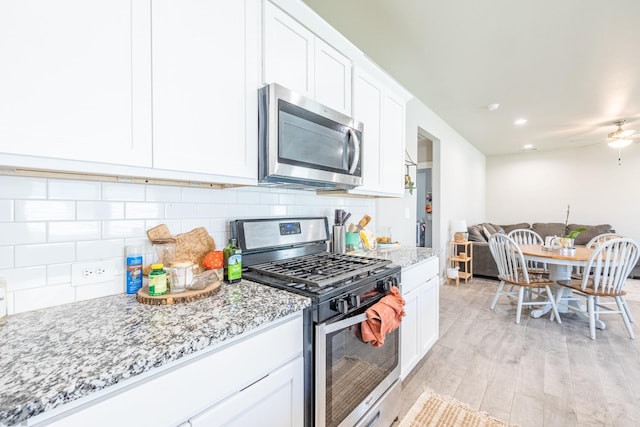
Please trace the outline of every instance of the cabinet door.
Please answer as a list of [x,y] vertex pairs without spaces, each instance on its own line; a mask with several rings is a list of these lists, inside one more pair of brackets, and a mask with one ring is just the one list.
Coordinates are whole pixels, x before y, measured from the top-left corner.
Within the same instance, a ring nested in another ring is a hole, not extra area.
[[411,371],[420,359],[419,350],[419,313],[420,307],[418,303],[419,289],[416,289],[403,295],[405,302],[405,312],[406,314],[401,323],[401,379],[404,379]]
[[264,71],[263,79],[265,83],[277,83],[299,93],[311,98],[315,97],[314,86],[314,73],[315,39],[314,34],[270,2],[266,1],[264,13],[264,38],[263,42],[264,54]]
[[424,356],[437,340],[439,336],[439,288],[438,277],[434,277],[424,284],[419,289],[419,306],[420,318],[419,323],[420,327],[419,334],[419,350],[420,358]]
[[303,358],[299,357],[222,402],[206,410],[189,420],[192,427],[226,426],[231,427],[259,426],[270,427],[295,427],[303,425]]
[[354,91],[353,110],[354,118],[364,124],[362,156],[363,185],[354,190],[360,192],[374,192],[379,190],[380,148],[380,124],[382,108],[383,91],[379,83],[372,77],[361,70],[356,69],[354,76]]
[[[3,0],[0,4],[0,111],[0,153],[140,166],[151,166],[150,49],[150,3],[125,0],[97,1],[67,0]],[[49,162],[44,162],[50,169],[54,166]]]
[[404,168],[405,144],[405,103],[400,98],[395,96],[391,91],[387,90],[383,101],[381,138],[380,147],[381,145],[380,155],[381,159],[380,176],[381,189],[384,193],[400,195],[404,195],[404,177],[405,173]]
[[199,0],[154,0],[152,17],[153,63],[153,122],[154,168],[193,172],[251,179],[257,179],[257,112],[259,8],[257,0],[247,0],[230,2]]
[[315,43],[315,97],[317,101],[333,109],[341,112],[349,116],[352,116],[351,106],[352,66],[350,60],[332,47],[317,37]]

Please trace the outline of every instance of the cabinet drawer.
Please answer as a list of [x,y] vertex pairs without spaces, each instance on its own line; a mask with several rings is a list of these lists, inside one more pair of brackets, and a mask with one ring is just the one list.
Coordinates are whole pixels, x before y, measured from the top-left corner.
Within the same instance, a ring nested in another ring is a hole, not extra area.
[[437,256],[430,259],[414,265],[402,270],[401,274],[402,288],[402,293],[405,294],[416,288],[417,286],[438,275],[439,262]]

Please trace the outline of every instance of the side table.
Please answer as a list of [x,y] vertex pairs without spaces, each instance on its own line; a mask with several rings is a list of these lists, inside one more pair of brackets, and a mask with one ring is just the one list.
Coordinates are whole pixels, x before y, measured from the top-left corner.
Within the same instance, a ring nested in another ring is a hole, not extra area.
[[[458,274],[456,278],[456,286],[458,286],[460,279],[464,279],[466,285],[469,279],[473,277],[473,267],[472,263],[473,255],[473,241],[449,241],[449,247],[448,268],[454,268],[459,267]],[[449,275],[447,275],[446,280],[448,285],[450,281]]]

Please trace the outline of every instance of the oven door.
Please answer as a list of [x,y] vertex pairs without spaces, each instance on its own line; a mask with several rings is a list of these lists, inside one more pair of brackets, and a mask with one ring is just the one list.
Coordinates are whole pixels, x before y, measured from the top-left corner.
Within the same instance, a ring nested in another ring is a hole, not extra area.
[[361,323],[367,318],[363,311],[369,307],[364,307],[353,315],[332,323],[323,323],[316,326],[315,337],[316,342],[315,389],[315,410],[316,426],[353,426],[378,402],[383,395],[399,378],[399,328],[387,335],[383,346],[376,348],[361,340]]

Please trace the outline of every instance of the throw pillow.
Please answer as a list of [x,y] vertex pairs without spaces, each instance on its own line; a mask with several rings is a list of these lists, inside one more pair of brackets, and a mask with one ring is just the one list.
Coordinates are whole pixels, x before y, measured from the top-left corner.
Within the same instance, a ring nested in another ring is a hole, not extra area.
[[487,241],[493,233],[490,232],[486,226],[487,225],[482,225],[481,228],[482,231],[484,236],[486,237]]
[[475,242],[487,242],[487,241],[483,234],[478,225],[468,226],[469,238],[469,240]]

